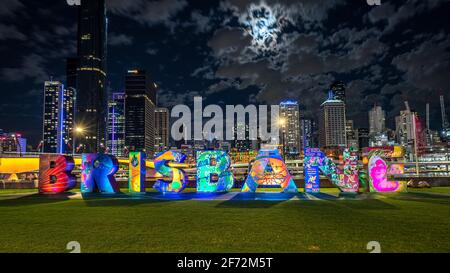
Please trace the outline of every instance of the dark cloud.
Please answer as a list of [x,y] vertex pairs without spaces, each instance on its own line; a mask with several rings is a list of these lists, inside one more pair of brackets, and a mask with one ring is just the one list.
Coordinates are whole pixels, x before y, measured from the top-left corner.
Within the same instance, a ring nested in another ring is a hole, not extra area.
[[24,41],[27,39],[25,35],[16,28],[17,27],[13,25],[9,25],[1,24],[0,22],[0,40],[7,40],[7,39]]
[[23,81],[27,79],[31,79],[37,84],[43,83],[43,81],[49,79],[48,74],[46,70],[46,64],[47,60],[43,57],[39,55],[32,53],[32,54],[24,56],[19,66],[15,67],[3,68],[0,70],[1,80],[8,82],[18,82]]
[[0,16],[3,16],[8,17],[13,16],[16,12],[17,11],[23,8],[24,8],[24,6],[21,1],[17,0],[2,0],[1,5],[0,12]]
[[133,44],[133,37],[129,36],[125,34],[118,34],[113,32],[108,35],[108,44],[112,46],[128,46]]
[[121,0],[108,0],[107,3],[108,8],[111,13],[131,19],[148,26],[152,26],[160,24],[166,25],[170,28],[174,28],[174,23],[173,19],[176,14],[188,6],[188,2],[184,0],[167,0],[157,1],[135,0],[129,0],[125,1]]

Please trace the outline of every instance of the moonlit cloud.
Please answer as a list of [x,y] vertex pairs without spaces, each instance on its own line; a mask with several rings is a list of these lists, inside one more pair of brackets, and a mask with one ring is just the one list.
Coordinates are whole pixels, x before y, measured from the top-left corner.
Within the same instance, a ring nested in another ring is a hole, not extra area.
[[257,4],[251,3],[248,7],[247,11],[238,19],[248,35],[252,36],[252,43],[251,48],[254,52],[261,53],[273,52],[278,50],[280,46],[279,41],[285,27],[289,25],[290,21],[285,10],[279,4],[271,6],[264,2]]

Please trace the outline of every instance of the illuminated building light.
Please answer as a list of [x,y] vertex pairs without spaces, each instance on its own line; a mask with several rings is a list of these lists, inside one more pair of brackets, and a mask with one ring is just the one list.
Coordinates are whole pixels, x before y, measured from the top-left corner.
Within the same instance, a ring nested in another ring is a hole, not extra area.
[[95,71],[100,73],[105,76],[106,76],[106,73],[102,70],[98,68],[85,67],[82,67],[78,68],[78,70],[83,71]]

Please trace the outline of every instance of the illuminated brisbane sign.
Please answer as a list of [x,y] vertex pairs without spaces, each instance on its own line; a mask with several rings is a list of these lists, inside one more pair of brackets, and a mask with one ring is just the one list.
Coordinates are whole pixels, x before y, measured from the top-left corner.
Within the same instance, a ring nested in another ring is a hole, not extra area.
[[[305,193],[320,193],[320,173],[328,178],[341,192],[358,193],[361,185],[366,185],[367,181],[358,168],[358,156],[348,149],[344,151],[344,166],[338,166],[322,152],[318,149],[306,149],[305,153],[304,166]],[[174,151],[166,151],[158,154],[154,161],[146,161],[144,152],[129,152],[129,171],[128,180],[130,193],[135,194],[145,193],[145,180],[147,167],[154,168],[163,178],[156,181],[153,186],[158,191],[164,193],[181,193],[187,186],[186,175],[183,169],[183,163],[186,157],[184,154]],[[298,191],[293,179],[282,157],[277,149],[261,149],[252,165],[241,191],[246,192],[256,192],[258,187],[278,187],[282,193],[294,193]],[[229,155],[224,151],[207,150],[197,151],[196,160],[196,188],[199,193],[227,192],[234,186],[234,176],[230,170],[231,162]],[[105,193],[120,193],[120,187],[114,176],[119,167],[118,161],[112,154],[82,154],[81,171],[81,193],[88,193],[98,192]],[[39,193],[60,193],[68,191],[75,187],[75,177],[72,173],[74,162],[72,157],[63,155],[48,156],[42,154],[40,162]],[[369,188],[371,192],[393,192],[406,190],[404,182],[388,180],[388,174],[403,174],[403,166],[399,164],[388,164],[385,159],[396,157],[397,149],[383,148],[368,151],[368,159]]]

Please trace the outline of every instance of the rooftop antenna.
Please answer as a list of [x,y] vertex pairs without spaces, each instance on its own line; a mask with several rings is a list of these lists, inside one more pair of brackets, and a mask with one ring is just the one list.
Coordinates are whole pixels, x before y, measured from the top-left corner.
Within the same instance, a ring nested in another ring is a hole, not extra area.
[[410,107],[408,101],[403,102],[405,103],[406,110],[409,112],[410,112]]
[[430,119],[429,121],[430,113],[430,105],[428,102],[426,105],[426,124],[427,132],[431,131],[430,130]]

